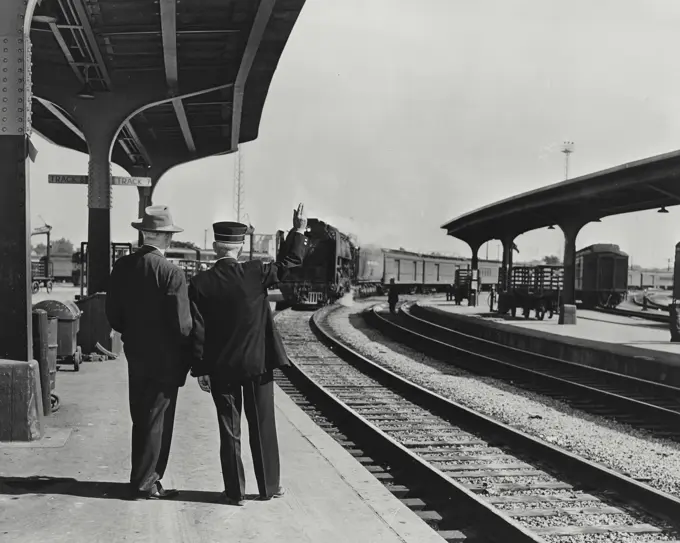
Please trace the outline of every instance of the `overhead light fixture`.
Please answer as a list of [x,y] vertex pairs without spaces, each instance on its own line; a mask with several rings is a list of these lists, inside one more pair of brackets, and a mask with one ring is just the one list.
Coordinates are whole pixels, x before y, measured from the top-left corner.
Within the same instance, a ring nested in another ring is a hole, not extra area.
[[77,97],[81,98],[82,99],[94,99],[95,97],[94,93],[90,84],[88,80],[81,90],[77,93]]
[[669,213],[669,211],[664,207],[666,206],[663,206],[656,212],[661,213]]
[[34,13],[32,17],[32,22],[35,22],[47,24],[56,24],[57,20],[57,15],[59,12],[59,8],[54,0],[42,0],[39,6],[36,6]]
[[549,230],[553,230],[555,229],[554,225],[550,225],[548,228]]
[[53,16],[49,15],[35,15],[32,17],[32,21],[35,22],[47,24],[54,24],[57,22],[57,18]]
[[82,89],[78,92],[76,96],[82,99],[90,100],[95,98],[94,92],[91,85],[89,81],[89,66],[87,66],[85,72],[85,83]]

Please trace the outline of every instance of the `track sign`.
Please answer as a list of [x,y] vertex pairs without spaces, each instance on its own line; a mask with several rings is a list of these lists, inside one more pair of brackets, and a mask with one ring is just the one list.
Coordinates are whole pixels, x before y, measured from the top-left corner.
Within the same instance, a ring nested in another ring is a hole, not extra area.
[[[53,184],[77,184],[88,185],[88,175],[70,175],[50,174],[48,177],[48,183]],[[151,187],[151,178],[147,177],[126,177],[112,176],[112,185],[119,186],[126,186]]]
[[112,176],[112,185],[121,186],[130,186],[147,187],[151,187],[152,183],[150,177],[122,177]]

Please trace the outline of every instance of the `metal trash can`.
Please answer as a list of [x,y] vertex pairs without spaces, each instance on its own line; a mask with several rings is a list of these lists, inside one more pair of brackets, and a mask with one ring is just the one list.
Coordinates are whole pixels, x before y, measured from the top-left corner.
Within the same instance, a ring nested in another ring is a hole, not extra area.
[[79,333],[79,343],[87,354],[98,352],[103,352],[96,346],[98,345],[102,348],[115,354],[122,353],[122,344],[119,333],[113,331],[107,319],[105,310],[106,298],[106,293],[94,293],[96,294],[81,297],[77,302],[78,308],[86,315]]
[[80,328],[80,318],[82,313],[76,304],[72,301],[46,300],[33,305],[33,309],[42,309],[46,311],[49,317],[57,318],[57,339],[56,337],[57,349],[56,356],[60,364],[66,363],[73,364],[75,371],[79,371],[82,360],[82,351],[77,342],[78,333]]
[[47,357],[50,389],[52,392],[56,386],[57,361],[58,353],[58,317],[48,317],[47,334]]

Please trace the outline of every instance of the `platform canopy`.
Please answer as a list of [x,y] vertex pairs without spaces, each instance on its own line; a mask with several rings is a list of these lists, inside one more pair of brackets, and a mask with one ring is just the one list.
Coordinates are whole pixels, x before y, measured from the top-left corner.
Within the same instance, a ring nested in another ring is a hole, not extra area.
[[85,103],[88,95],[96,97],[155,89],[155,104],[148,104],[124,123],[113,149],[113,161],[129,171],[158,166],[162,172],[177,164],[216,154],[234,152],[239,144],[256,139],[267,93],[280,57],[304,3],[300,0],[43,0],[34,13],[31,32],[33,47],[33,129],[49,140],[64,147],[84,152],[89,151],[82,128],[62,105],[75,96]]
[[441,226],[450,235],[470,243],[480,243],[509,236],[513,237],[532,230],[579,219],[586,223],[617,214],[680,205],[680,150],[629,163],[598,172],[554,184],[521,194],[478,209],[450,221]]

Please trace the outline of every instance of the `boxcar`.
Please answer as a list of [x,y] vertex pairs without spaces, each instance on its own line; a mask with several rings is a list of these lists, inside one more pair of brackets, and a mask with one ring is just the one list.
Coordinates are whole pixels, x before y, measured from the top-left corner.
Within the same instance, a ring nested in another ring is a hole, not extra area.
[[576,254],[576,274],[575,281],[576,297],[584,307],[616,307],[624,300],[628,287],[628,255],[620,250],[618,245],[608,244],[595,244],[579,250]]
[[420,254],[405,251],[395,250],[387,250],[383,252],[385,257],[384,272],[384,284],[389,284],[392,278],[402,291],[413,291],[423,283],[423,277],[422,258]]

